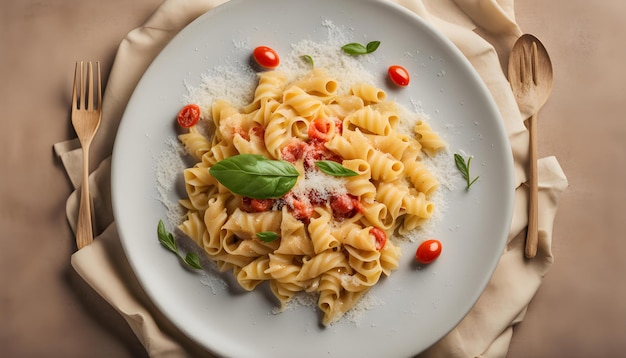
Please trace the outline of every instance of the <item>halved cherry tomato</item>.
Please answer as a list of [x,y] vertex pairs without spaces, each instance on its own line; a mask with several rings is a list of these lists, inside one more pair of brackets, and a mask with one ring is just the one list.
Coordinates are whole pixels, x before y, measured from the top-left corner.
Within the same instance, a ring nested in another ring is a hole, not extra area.
[[431,263],[437,259],[440,255],[442,250],[442,246],[440,241],[435,239],[430,239],[425,241],[420,244],[416,251],[416,259],[419,263],[423,264],[427,264]]
[[177,121],[180,126],[184,128],[189,128],[195,125],[199,121],[200,117],[200,109],[198,105],[194,104],[188,104],[182,108],[179,112],[177,116]]
[[269,47],[265,46],[259,46],[254,49],[253,54],[254,60],[261,66],[265,68],[271,69],[276,67],[279,65],[280,61],[279,57],[276,51]]
[[410,81],[410,77],[408,71],[404,67],[397,65],[393,65],[389,67],[388,72],[389,79],[394,83],[399,86],[407,86]]
[[382,249],[385,245],[387,240],[387,235],[385,231],[381,229],[376,227],[372,227],[369,231],[370,235],[374,236],[376,243],[375,247],[378,250]]

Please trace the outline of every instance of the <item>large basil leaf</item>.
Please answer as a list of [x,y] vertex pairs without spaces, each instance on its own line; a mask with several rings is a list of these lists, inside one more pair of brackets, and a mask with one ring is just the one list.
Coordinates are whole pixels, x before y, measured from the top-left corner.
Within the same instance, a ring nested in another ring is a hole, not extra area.
[[271,160],[261,155],[255,154],[241,154],[220,161],[209,169],[211,175],[215,177],[218,181],[233,193],[252,198],[261,199],[279,198],[288,192],[296,183],[299,173],[295,167],[288,162],[280,160]]

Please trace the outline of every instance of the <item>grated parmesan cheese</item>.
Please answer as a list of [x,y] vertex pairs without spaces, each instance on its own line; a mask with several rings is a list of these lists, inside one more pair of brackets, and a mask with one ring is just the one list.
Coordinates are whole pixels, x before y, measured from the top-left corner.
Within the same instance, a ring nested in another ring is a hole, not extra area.
[[332,196],[347,194],[346,185],[346,181],[345,179],[328,175],[316,170],[308,170],[305,175],[306,179],[300,178],[292,190],[292,192],[298,196],[305,196],[311,192],[315,192],[321,200],[327,200]]

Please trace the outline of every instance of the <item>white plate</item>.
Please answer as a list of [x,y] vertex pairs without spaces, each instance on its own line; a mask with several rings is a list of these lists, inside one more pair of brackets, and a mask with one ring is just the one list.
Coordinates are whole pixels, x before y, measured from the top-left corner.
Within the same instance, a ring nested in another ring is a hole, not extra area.
[[[485,287],[503,250],[510,224],[513,200],[512,161],[508,142],[499,113],[485,86],[464,57],[450,42],[411,12],[387,2],[356,0],[328,0],[306,1],[283,0],[247,1],[234,0],[205,14],[181,31],[158,56],[140,81],[126,109],[115,143],[112,167],[112,198],[118,230],[128,259],[147,294],[164,314],[189,337],[219,355],[239,357],[395,357],[415,355],[440,339],[467,314]],[[474,155],[472,174],[481,177],[467,193],[460,183],[446,195],[447,210],[434,231],[445,247],[442,256],[432,265],[418,269],[414,263],[414,248],[405,249],[399,269],[372,289],[372,295],[380,304],[364,312],[357,322],[342,321],[327,328],[320,328],[318,313],[310,307],[302,307],[279,314],[271,313],[277,303],[262,292],[242,293],[201,284],[198,274],[186,271],[173,255],[159,244],[156,234],[157,220],[165,218],[166,210],[160,202],[156,184],[155,159],[165,148],[165,141],[175,134],[174,118],[181,105],[181,98],[186,92],[185,82],[197,85],[203,72],[225,63],[247,63],[251,47],[262,44],[287,52],[290,45],[306,38],[322,41],[327,35],[322,25],[324,19],[350,30],[357,42],[379,39],[383,46],[374,54],[378,59],[366,65],[374,73],[386,73],[387,65],[401,64],[414,74],[410,88],[399,90],[388,89],[392,97],[409,107],[410,100],[418,100],[431,118],[430,124],[445,136],[452,152],[462,151]]]

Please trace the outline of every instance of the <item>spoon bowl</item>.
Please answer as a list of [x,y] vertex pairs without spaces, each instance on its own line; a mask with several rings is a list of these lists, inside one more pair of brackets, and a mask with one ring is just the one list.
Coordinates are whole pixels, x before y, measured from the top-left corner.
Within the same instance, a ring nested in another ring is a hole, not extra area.
[[509,58],[508,69],[509,80],[512,90],[524,119],[530,118],[532,115],[536,114],[545,103],[549,97],[552,89],[553,81],[553,71],[550,58],[543,44],[534,36],[530,34],[523,34],[515,43],[513,47]]

